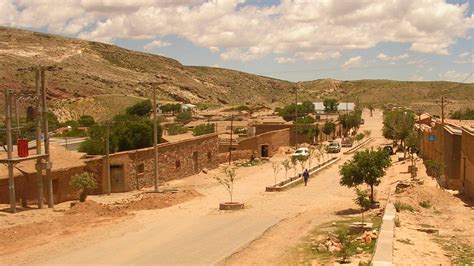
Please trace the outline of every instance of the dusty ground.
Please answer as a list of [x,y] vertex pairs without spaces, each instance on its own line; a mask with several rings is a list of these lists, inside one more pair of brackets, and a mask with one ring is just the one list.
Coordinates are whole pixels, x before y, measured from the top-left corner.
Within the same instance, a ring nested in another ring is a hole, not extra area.
[[202,195],[191,189],[186,189],[173,193],[149,193],[143,192],[121,193],[105,200],[104,197],[92,196],[84,203],[78,203],[70,208],[71,202],[64,203],[56,206],[54,211],[49,209],[27,211],[14,215],[7,215],[0,225],[0,255],[4,255],[11,254],[26,248],[40,246],[53,240],[57,241],[60,238],[71,236],[83,233],[85,228],[92,229],[109,225],[123,221],[132,217],[135,211],[144,210],[161,209],[185,202]]
[[[474,210],[472,202],[463,201],[456,193],[439,188],[435,180],[425,174],[425,169],[422,164],[418,164],[421,173],[420,178],[424,183],[420,185],[415,184],[394,195],[392,201],[402,203],[413,207],[414,211],[402,210],[397,214],[401,225],[395,229],[394,262],[399,265],[404,264],[423,264],[429,261],[434,264],[448,265],[452,264],[474,264]],[[432,233],[422,232],[427,229],[435,231]],[[425,207],[420,206],[421,202],[425,202]]]

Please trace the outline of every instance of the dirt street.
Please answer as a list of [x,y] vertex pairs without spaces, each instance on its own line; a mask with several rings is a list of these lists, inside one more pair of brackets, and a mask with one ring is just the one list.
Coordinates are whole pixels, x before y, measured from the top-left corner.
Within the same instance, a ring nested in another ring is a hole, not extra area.
[[[231,213],[218,211],[218,203],[229,200],[225,189],[216,183],[212,176],[221,175],[222,168],[188,178],[171,182],[167,185],[183,189],[192,188],[204,196],[160,210],[143,210],[134,212],[133,217],[88,230],[70,237],[58,237],[40,245],[2,256],[0,263],[14,262],[19,264],[30,263],[62,264],[67,263],[110,263],[114,264],[149,263],[211,264],[224,261],[229,255],[239,252],[226,261],[230,264],[260,264],[277,263],[287,248],[291,246],[316,225],[335,218],[349,209],[357,208],[353,202],[354,194],[353,190],[340,186],[338,170],[340,165],[352,156],[340,154],[341,161],[311,178],[307,187],[299,186],[284,192],[274,193],[264,193],[265,186],[273,184],[274,180],[271,163],[264,163],[256,166],[238,168],[234,199],[246,203],[246,209]],[[372,118],[367,113],[363,113],[366,123],[361,130],[372,130],[373,141],[368,146],[378,146],[385,142],[380,133],[382,117],[381,112],[376,112]],[[282,154],[271,159],[279,161],[286,157]],[[384,185],[379,190],[379,196],[384,193]],[[280,172],[278,179],[284,179],[284,173]]]

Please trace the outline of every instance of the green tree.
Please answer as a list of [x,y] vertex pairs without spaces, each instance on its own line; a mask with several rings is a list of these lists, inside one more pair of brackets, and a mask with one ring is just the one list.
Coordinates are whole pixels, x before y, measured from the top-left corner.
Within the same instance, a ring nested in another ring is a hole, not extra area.
[[372,103],[368,103],[367,105],[367,109],[368,108],[370,112],[370,116],[373,117],[373,112],[375,109],[374,105]]
[[323,125],[322,132],[327,135],[328,135],[328,136],[334,132],[335,132],[336,128],[336,124],[332,122],[329,121],[327,122]]
[[86,199],[89,192],[89,190],[97,188],[97,182],[92,173],[87,172],[83,172],[85,173],[77,174],[71,177],[69,184],[75,189],[79,191],[80,191],[80,202],[85,202]]
[[210,123],[206,123],[208,124],[202,124],[197,126],[193,128],[193,134],[194,136],[198,136],[208,134],[214,133],[215,131],[215,125]]
[[278,108],[275,110],[278,114],[280,116],[286,121],[295,121],[295,118],[297,114],[298,118],[302,118],[306,116],[311,113],[314,113],[314,104],[309,101],[305,101],[301,104],[297,105],[294,103],[287,105],[283,108]]
[[323,103],[326,112],[333,112],[338,110],[338,106],[339,104],[337,100],[335,99],[324,99]]
[[462,111],[463,110],[458,110],[453,113],[450,117],[452,118],[450,119],[470,120],[474,120],[474,109],[467,108],[466,110]]
[[311,144],[315,143],[314,142],[315,137],[316,137],[320,134],[320,130],[318,126],[318,125],[313,124],[315,123],[315,119],[309,116],[305,116],[307,117],[302,117],[297,120],[296,123],[296,132],[299,134],[305,134],[307,135],[309,139]]
[[130,115],[141,116],[146,116],[151,112],[152,108],[152,104],[150,100],[147,100],[139,102],[132,106],[127,108],[126,110],[126,114]]
[[383,124],[383,135],[385,138],[393,140],[397,142],[400,141],[403,148],[404,146],[404,140],[413,132],[415,123],[415,116],[413,112],[408,110],[395,110],[393,111],[387,111],[384,113]]
[[95,124],[95,121],[93,117],[89,115],[82,115],[78,120],[78,122],[80,126],[89,127]]
[[176,117],[176,121],[184,124],[188,123],[192,121],[192,115],[191,111],[186,111],[179,113]]
[[340,170],[341,177],[340,184],[344,186],[351,187],[357,186],[364,183],[368,185],[371,191],[370,196],[371,202],[374,202],[374,186],[378,186],[380,183],[380,178],[385,175],[385,169],[391,165],[390,157],[387,153],[380,149],[376,150],[370,150],[360,151],[355,154],[352,160],[345,162]]
[[361,222],[363,227],[364,225],[364,211],[365,211],[370,208],[370,206],[371,202],[368,194],[367,191],[363,190],[360,190],[360,189],[356,187],[355,190],[357,196],[355,200],[354,201],[361,209]]

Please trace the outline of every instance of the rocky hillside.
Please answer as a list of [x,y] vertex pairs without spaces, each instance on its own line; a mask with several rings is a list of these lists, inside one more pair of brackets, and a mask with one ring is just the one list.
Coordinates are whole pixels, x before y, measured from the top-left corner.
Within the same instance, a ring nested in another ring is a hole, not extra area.
[[[432,101],[444,94],[454,100],[474,101],[474,85],[443,82],[405,82],[380,80],[343,81],[323,80],[295,83],[221,68],[185,66],[175,60],[161,56],[132,51],[111,45],[33,32],[11,28],[0,27],[0,90],[6,87],[34,91],[34,74],[30,71],[18,71],[18,69],[38,65],[55,65],[61,67],[60,71],[48,73],[49,97],[56,106],[74,105],[76,100],[99,95],[131,95],[140,97],[149,95],[149,91],[140,82],[157,81],[156,75],[165,83],[159,87],[159,100],[166,100],[196,103],[227,104],[258,104],[283,103],[293,100],[293,88],[299,88],[301,98],[314,100],[329,97],[345,98],[353,100],[357,98],[362,102],[400,102],[407,103],[425,101]],[[0,105],[4,102],[1,96]]]

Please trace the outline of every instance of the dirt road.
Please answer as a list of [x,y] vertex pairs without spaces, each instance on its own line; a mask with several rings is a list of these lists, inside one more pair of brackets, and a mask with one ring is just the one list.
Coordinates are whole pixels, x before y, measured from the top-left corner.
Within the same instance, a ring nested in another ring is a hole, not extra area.
[[[296,241],[316,224],[330,220],[351,208],[357,208],[353,202],[354,191],[339,185],[338,167],[352,156],[340,154],[343,158],[336,164],[311,178],[307,187],[301,186],[279,193],[264,193],[265,186],[273,184],[274,180],[271,164],[267,163],[252,167],[242,167],[237,170],[237,178],[234,199],[246,203],[246,210],[230,213],[217,211],[218,203],[228,199],[226,191],[215,183],[211,176],[220,174],[218,169],[206,174],[201,174],[185,179],[171,182],[172,187],[192,187],[205,196],[185,203],[157,211],[140,211],[132,218],[116,224],[94,230],[76,237],[59,239],[37,248],[22,251],[0,259],[0,263],[79,264],[99,263],[118,264],[211,264],[224,261],[227,257],[241,250],[241,252],[231,257],[227,262],[231,264],[253,263],[262,264],[276,262],[286,248]],[[378,112],[371,117],[364,113],[366,124],[361,128],[372,130],[372,136],[375,140],[369,145],[380,145],[384,140],[380,134],[382,115]],[[283,179],[284,173],[280,173],[279,179]],[[271,160],[282,160],[281,156]]]

